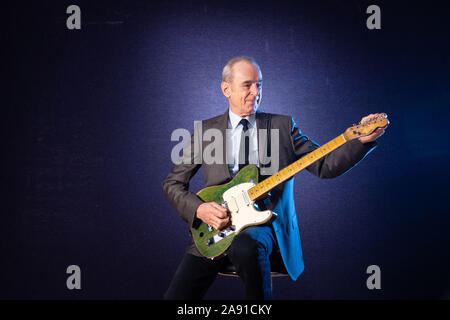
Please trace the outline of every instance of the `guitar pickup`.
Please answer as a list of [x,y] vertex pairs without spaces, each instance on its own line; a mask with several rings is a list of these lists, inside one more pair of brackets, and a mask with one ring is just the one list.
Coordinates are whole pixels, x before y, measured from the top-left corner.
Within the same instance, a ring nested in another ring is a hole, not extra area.
[[235,198],[233,196],[227,204],[228,204],[228,210],[232,212],[237,212],[239,211],[239,207],[238,206]]
[[242,191],[243,198],[246,205],[249,206],[250,202],[250,199],[249,199],[247,191]]

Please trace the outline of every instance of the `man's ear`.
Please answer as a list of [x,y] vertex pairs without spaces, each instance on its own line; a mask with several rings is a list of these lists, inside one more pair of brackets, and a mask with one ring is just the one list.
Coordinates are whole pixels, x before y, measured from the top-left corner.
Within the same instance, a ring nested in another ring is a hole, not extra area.
[[222,81],[221,86],[222,92],[226,98],[229,98],[231,95],[231,84],[227,82]]

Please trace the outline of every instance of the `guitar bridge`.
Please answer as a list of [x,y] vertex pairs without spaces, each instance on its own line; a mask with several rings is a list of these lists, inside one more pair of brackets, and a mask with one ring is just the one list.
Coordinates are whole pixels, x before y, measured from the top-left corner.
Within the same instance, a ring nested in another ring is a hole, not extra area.
[[236,228],[233,224],[232,226],[229,227],[221,231],[220,231],[214,236],[206,241],[206,244],[208,247],[222,240],[235,232]]

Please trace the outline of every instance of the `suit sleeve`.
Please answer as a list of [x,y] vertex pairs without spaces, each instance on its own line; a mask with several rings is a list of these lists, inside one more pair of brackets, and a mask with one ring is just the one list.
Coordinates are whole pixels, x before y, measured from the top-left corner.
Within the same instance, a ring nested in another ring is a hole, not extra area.
[[[201,144],[199,130],[199,126],[196,126],[187,147],[183,149],[183,155],[181,158],[181,163],[173,166],[170,172],[163,182],[162,186],[164,195],[171,205],[184,221],[186,221],[191,227],[194,220],[198,206],[204,202],[194,193],[189,190],[189,183],[191,179],[197,172],[201,166]],[[195,144],[194,142],[196,138],[197,142]]]
[[[307,170],[320,178],[333,178],[343,174],[359,163],[363,158],[375,148],[377,144],[375,141],[363,144],[357,139],[346,142],[346,143],[319,160],[307,167]],[[317,143],[309,139],[306,135],[302,134],[293,119],[291,117],[291,140],[296,159],[298,159],[320,147]]]

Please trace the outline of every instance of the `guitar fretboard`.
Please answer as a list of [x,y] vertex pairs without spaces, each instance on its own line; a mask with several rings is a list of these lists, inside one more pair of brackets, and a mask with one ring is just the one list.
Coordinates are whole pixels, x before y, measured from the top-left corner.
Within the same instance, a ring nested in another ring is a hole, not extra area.
[[341,135],[332,140],[313,151],[309,153],[293,163],[276,173],[270,177],[264,180],[248,190],[248,194],[251,200],[255,200],[266,194],[278,185],[286,181],[313,163],[339,147],[347,141],[342,133]]

